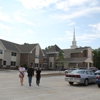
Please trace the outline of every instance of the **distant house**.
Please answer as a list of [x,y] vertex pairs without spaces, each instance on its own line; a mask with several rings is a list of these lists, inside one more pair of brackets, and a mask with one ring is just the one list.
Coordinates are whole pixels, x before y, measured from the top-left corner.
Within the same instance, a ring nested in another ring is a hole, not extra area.
[[0,67],[3,68],[9,68],[7,67],[11,68],[15,68],[20,65],[22,64],[26,64],[28,66],[33,65],[33,67],[42,67],[43,61],[43,55],[44,55],[39,44],[26,44],[22,45],[14,43],[4,40],[0,39]]

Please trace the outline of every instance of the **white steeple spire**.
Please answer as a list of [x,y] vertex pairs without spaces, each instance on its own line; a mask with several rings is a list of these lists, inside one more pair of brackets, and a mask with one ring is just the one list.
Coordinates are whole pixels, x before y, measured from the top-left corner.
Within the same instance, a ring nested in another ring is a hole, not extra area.
[[75,29],[74,27],[73,35],[73,39],[71,49],[73,49],[77,48],[75,36]]

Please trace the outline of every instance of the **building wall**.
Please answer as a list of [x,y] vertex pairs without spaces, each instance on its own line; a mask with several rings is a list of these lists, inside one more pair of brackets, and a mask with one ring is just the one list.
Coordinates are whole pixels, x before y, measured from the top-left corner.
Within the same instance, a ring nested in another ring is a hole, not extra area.
[[44,60],[42,51],[41,50],[40,48],[39,59],[39,65],[42,69],[43,65],[43,60]]
[[[54,69],[54,57],[49,57],[49,69]],[[50,63],[52,63],[52,67],[50,67]]]
[[21,56],[20,60],[20,64],[25,64],[29,65],[29,54],[25,53],[21,54],[20,58]]
[[33,53],[28,54],[30,55],[29,58],[29,65],[31,65],[32,64],[34,68],[35,62],[35,55],[36,49],[35,49],[31,52]]
[[92,49],[90,48],[88,48],[88,57],[93,60],[93,58]]
[[4,59],[4,54],[4,49],[1,43],[0,44],[0,50],[2,50],[3,52],[1,55],[0,53],[0,59]]
[[78,58],[79,57],[79,53],[71,53],[71,58]]
[[39,45],[36,46],[35,55],[35,63],[39,63],[39,59],[36,58],[36,56],[39,56],[40,50],[40,49]]
[[[9,66],[11,65],[11,52],[9,51],[5,51],[4,60],[6,61],[6,65]],[[4,65],[4,67],[5,67],[5,66]]]
[[19,66],[20,64],[20,53],[17,53],[16,64],[16,66]]

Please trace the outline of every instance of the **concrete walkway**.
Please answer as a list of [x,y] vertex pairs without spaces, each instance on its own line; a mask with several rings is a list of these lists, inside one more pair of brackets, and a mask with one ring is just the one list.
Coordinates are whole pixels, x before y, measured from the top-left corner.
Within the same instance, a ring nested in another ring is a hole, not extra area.
[[[50,76],[63,75],[65,74],[64,71],[53,71],[47,70],[43,70],[41,73],[42,76]],[[18,72],[18,70],[12,70],[4,69],[0,69],[0,71],[9,72],[19,73]],[[35,74],[35,71],[34,72]],[[27,75],[27,72],[26,73]]]

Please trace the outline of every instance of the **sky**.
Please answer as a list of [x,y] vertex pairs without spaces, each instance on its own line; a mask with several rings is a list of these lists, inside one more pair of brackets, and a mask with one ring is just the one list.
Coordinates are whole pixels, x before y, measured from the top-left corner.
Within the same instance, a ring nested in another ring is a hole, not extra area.
[[51,45],[55,45],[55,44],[62,49],[69,49],[72,44],[74,28],[75,30],[75,37],[77,42],[77,46],[80,47],[89,46],[93,49],[96,49],[100,47],[100,0],[0,0],[0,39],[1,39],[20,44],[28,43],[31,44],[39,43],[42,49]]

